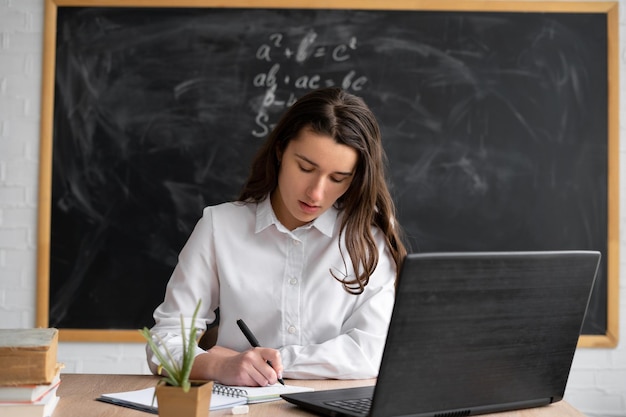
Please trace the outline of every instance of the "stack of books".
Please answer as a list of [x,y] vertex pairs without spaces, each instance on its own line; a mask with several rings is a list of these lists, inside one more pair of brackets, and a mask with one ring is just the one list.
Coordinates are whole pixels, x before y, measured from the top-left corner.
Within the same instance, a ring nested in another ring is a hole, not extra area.
[[50,417],[59,401],[57,391],[60,384],[60,373],[61,365],[57,363],[58,329],[40,328],[38,329],[0,329],[0,417]]

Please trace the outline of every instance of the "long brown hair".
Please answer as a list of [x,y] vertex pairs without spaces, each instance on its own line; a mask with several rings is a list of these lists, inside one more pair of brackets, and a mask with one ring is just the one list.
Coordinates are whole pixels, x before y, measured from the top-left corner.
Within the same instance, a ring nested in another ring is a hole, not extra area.
[[260,202],[277,188],[280,162],[279,157],[286,148],[289,141],[297,136],[302,128],[310,128],[317,134],[330,136],[338,143],[346,145],[356,150],[359,155],[355,174],[349,188],[335,203],[335,207],[343,212],[340,234],[345,234],[346,247],[356,275],[354,279],[339,276],[331,270],[331,275],[342,283],[346,291],[357,294],[362,293],[378,263],[378,254],[371,228],[376,225],[385,236],[386,246],[394,260],[396,268],[396,278],[407,250],[402,242],[400,226],[395,218],[395,207],[386,182],[386,156],[383,149],[380,130],[375,117],[363,100],[338,88],[331,87],[312,91],[301,98],[285,112],[253,160],[249,177],[238,198],[241,202]]

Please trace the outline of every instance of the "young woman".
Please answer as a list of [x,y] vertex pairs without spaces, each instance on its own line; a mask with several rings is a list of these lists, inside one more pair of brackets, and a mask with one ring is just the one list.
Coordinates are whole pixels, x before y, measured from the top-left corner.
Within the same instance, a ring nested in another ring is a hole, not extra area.
[[[154,312],[156,324],[152,330],[177,355],[181,352],[180,314],[189,320],[199,298],[203,302],[195,326],[201,329],[215,320],[215,311],[219,306],[220,320],[217,344],[206,351],[198,349],[191,378],[217,380],[224,384],[256,386],[276,383],[279,377],[352,379],[376,377],[378,371],[394,300],[396,278],[406,250],[402,242],[393,204],[385,179],[385,158],[378,124],[373,114],[361,99],[337,88],[326,88],[309,93],[297,101],[283,116],[253,161],[250,175],[237,201],[206,208],[179,257],[179,261],[168,284],[164,301]],[[258,338],[262,348],[252,348],[236,323],[241,318]],[[148,361],[154,373],[158,367],[152,353],[148,348]]]

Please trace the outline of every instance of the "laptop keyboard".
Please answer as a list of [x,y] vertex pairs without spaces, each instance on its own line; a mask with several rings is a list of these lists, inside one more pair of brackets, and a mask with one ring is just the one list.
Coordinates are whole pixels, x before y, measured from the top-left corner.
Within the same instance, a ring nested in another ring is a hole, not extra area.
[[325,403],[325,404],[340,408],[345,410],[364,415],[368,415],[371,405],[371,398],[363,398],[359,399],[353,399],[341,400],[329,401]]

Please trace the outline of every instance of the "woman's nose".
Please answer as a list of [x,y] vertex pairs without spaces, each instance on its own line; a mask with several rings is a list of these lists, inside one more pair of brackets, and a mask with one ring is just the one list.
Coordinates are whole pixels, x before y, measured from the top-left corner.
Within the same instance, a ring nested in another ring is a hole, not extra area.
[[312,182],[309,186],[307,192],[308,197],[314,202],[317,202],[322,200],[324,193],[324,182],[322,178],[318,178]]

